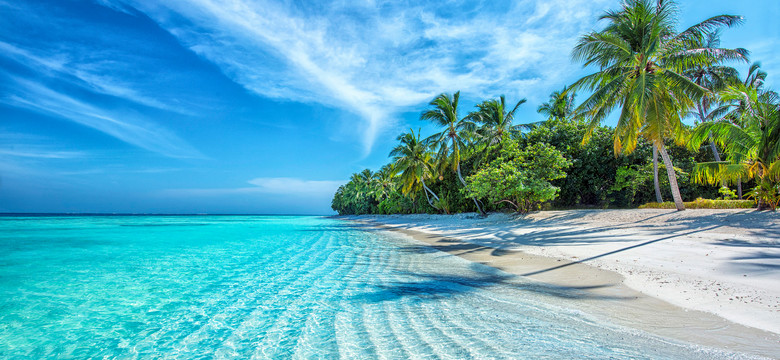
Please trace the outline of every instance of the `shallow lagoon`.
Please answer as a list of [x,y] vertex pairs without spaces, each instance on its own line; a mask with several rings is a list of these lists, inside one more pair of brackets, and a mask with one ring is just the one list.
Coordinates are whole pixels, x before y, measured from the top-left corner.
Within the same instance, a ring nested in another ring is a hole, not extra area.
[[359,228],[343,221],[318,217],[266,216],[66,216],[58,217],[0,217],[0,357],[5,358],[255,358],[270,359],[293,358],[420,358],[424,359],[611,358],[646,359],[736,357],[729,354],[674,342],[638,331],[604,323],[541,292],[544,287],[524,286],[505,273],[434,250],[399,235]]

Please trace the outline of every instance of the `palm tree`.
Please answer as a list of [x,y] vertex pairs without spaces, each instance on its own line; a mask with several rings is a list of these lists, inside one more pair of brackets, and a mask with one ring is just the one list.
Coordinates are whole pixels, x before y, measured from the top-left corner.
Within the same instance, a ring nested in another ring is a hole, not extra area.
[[354,206],[355,212],[360,214],[369,212],[370,203],[366,202],[366,201],[372,194],[373,173],[368,169],[364,169],[362,172],[351,174],[350,181],[347,185],[347,190],[346,194],[347,198]]
[[664,162],[669,179],[673,197],[677,210],[684,210],[673,165],[664,145],[664,139],[670,137],[679,143],[683,143],[686,129],[681,120],[684,114],[706,95],[706,90],[683,75],[684,71],[712,57],[711,49],[697,47],[706,34],[722,26],[731,26],[741,22],[741,17],[726,15],[712,17],[679,33],[675,32],[677,9],[673,1],[626,0],[619,11],[608,11],[599,18],[609,22],[602,31],[589,33],[583,36],[573,50],[572,56],[575,61],[584,61],[584,66],[597,65],[600,71],[584,77],[572,85],[573,89],[586,88],[594,93],[575,110],[579,114],[589,116],[591,120],[585,141],[589,138],[595,128],[615,107],[621,106],[621,112],[615,129],[614,148],[616,154],[633,152],[640,136],[655,144]]
[[[448,94],[441,94],[432,100],[429,104],[435,108],[427,110],[421,114],[421,119],[430,121],[439,126],[446,129],[429,137],[425,141],[439,149],[438,153],[442,170],[448,167],[452,167],[456,172],[459,180],[463,187],[468,187],[462,175],[460,163],[461,158],[461,154],[468,146],[466,142],[470,134],[474,132],[476,125],[471,121],[465,118],[461,120],[458,116],[458,105],[460,92],[458,91],[451,96]],[[481,214],[485,214],[476,198],[471,198]]]
[[[731,102],[731,110],[724,117],[726,121],[709,122],[700,124],[692,134],[690,146],[694,147],[711,138],[726,150],[728,158],[724,161],[697,164],[694,170],[694,180],[703,183],[715,183],[724,179],[730,181],[740,181],[744,178],[755,178],[757,182],[755,193],[766,187],[771,193],[780,181],[780,96],[772,91],[765,91],[740,83],[729,87],[720,94],[723,100]],[[771,198],[758,198],[760,208],[762,200],[767,200],[772,208],[776,205]]]
[[[705,122],[711,120],[710,113],[717,100],[717,92],[723,90],[729,83],[733,83],[733,79],[738,79],[738,72],[732,67],[722,65],[722,63],[728,60],[739,60],[747,62],[748,51],[742,48],[732,49],[720,49],[720,31],[713,31],[706,34],[701,41],[699,48],[713,49],[713,56],[697,63],[683,74],[689,78],[698,85],[708,90],[706,95],[697,102],[695,114],[697,118],[697,122]],[[718,151],[715,143],[711,140],[710,145],[715,161],[721,161],[720,155]]]
[[570,90],[568,87],[564,87],[561,91],[554,91],[550,96],[548,102],[541,104],[537,109],[537,113],[547,116],[548,120],[562,120],[570,118],[573,114],[574,106],[575,92]]
[[478,128],[476,132],[479,138],[479,142],[484,146],[486,150],[493,145],[499,144],[505,135],[518,135],[525,125],[514,125],[513,122],[515,113],[519,106],[526,102],[526,99],[519,100],[511,110],[508,112],[504,95],[502,95],[497,99],[486,100],[481,103],[476,105],[477,110],[468,114],[466,118],[482,125]]
[[[742,114],[749,110],[748,98],[745,96],[732,96],[735,100],[730,103],[726,102],[719,107],[707,114],[707,121],[713,122],[722,121],[726,121],[731,122],[737,125],[737,119],[743,118]],[[759,62],[754,62],[749,68],[748,73],[743,83],[733,78],[731,80],[732,86],[737,92],[750,93],[756,92],[756,97],[758,93],[762,92],[763,84],[767,75],[766,71],[761,70]],[[736,180],[737,188],[738,198],[742,200],[742,180],[739,176]],[[696,138],[691,144],[699,143],[697,142],[702,139]],[[719,157],[715,157],[715,163],[722,161]],[[728,179],[723,179],[721,185],[724,186]],[[709,134],[711,144],[716,142],[712,140],[712,134]],[[734,89],[730,93],[734,94]]]
[[394,164],[393,163],[385,165],[373,174],[373,195],[378,202],[388,198],[396,189],[396,172]]
[[431,177],[432,172],[431,155],[428,151],[428,146],[420,139],[419,128],[417,135],[411,128],[409,133],[403,133],[396,138],[401,143],[393,149],[390,154],[393,158],[397,171],[401,171],[400,179],[402,186],[402,192],[404,195],[418,191],[422,186],[429,204],[436,209],[441,210],[431,199],[431,195],[437,202],[441,200],[426,184],[425,179]]
[[760,62],[754,62],[750,67],[744,83],[745,87],[753,87],[759,90],[763,87],[767,74],[765,71],[761,70],[761,66]]

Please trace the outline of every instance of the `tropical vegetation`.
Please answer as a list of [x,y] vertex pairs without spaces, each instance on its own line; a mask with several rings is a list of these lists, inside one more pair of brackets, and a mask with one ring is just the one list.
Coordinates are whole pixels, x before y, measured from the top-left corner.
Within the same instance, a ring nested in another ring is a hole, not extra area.
[[[426,137],[411,129],[397,137],[398,144],[390,154],[392,161],[375,172],[367,169],[353,175],[335,194],[331,207],[340,214],[439,213],[505,211],[526,212],[542,208],[607,207],[673,207],[680,210],[690,207],[755,207],[774,210],[780,202],[780,95],[763,87],[767,74],[754,62],[743,81],[732,64],[748,62],[748,50],[720,47],[720,34],[725,29],[742,23],[741,16],[717,15],[678,32],[679,11],[674,1],[626,0],[619,9],[607,11],[601,17],[603,29],[582,35],[572,51],[572,59],[596,71],[551,94],[548,101],[538,106],[539,119],[517,119],[518,110],[527,100],[508,103],[504,96],[478,102],[468,114],[460,115],[461,92],[436,96],[419,118],[440,130]],[[613,112],[618,119],[615,127],[600,124]],[[588,95],[576,105],[577,92]]]

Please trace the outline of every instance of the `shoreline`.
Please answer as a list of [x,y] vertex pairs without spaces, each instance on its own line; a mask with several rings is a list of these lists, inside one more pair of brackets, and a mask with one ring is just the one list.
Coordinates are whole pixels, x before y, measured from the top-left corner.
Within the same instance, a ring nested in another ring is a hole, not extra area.
[[[574,210],[541,212],[518,216],[495,214],[483,218],[472,214],[444,215],[376,215],[341,217],[405,235],[435,249],[498,269],[525,279],[542,283],[552,291],[577,292],[576,306],[596,316],[610,320],[619,325],[690,343],[775,358],[780,354],[780,335],[778,331],[780,279],[776,277],[780,248],[773,225],[780,224],[777,214],[727,210],[692,210],[680,213],[668,210],[649,209],[645,210]],[[713,238],[724,238],[739,245],[732,253],[758,250],[765,261],[753,273],[739,267],[744,277],[735,279],[718,266],[736,254],[723,254],[722,244],[712,243]],[[708,273],[701,262],[691,259],[703,250]],[[763,237],[754,230],[771,232]],[[686,261],[674,268],[680,257]],[[710,284],[711,275],[719,279]]]

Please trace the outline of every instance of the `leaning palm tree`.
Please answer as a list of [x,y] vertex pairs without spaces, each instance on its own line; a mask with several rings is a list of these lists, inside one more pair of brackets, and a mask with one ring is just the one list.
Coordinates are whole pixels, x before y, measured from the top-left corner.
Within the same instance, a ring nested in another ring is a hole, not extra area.
[[[473,122],[466,118],[460,119],[458,115],[459,91],[452,95],[446,94],[441,94],[435,98],[428,104],[434,108],[424,111],[421,116],[421,119],[430,121],[439,126],[445,128],[444,130],[431,136],[425,140],[438,149],[438,155],[441,171],[450,168],[456,172],[459,180],[463,187],[467,187],[467,184],[463,178],[460,165],[462,152],[468,147],[467,140],[470,134],[474,132],[476,126]],[[485,214],[476,198],[471,198],[481,214]]]
[[519,106],[526,102],[526,99],[522,99],[517,102],[511,110],[507,111],[505,97],[502,95],[497,99],[486,100],[481,103],[476,105],[477,110],[469,113],[466,118],[477,123],[481,124],[476,133],[480,143],[486,151],[493,145],[499,144],[505,136],[519,135],[521,131],[527,125],[513,125],[514,116]]
[[440,211],[440,209],[431,198],[432,196],[436,202],[440,201],[439,197],[427,186],[425,179],[431,177],[432,172],[431,155],[428,150],[428,146],[420,139],[419,130],[416,135],[412,128],[409,133],[403,133],[396,138],[400,143],[390,152],[390,156],[394,158],[394,163],[397,171],[401,172],[400,178],[402,193],[406,195],[418,191],[421,186],[428,202],[431,206]]
[[697,47],[706,34],[722,26],[731,26],[741,22],[741,17],[726,15],[715,16],[676,34],[677,8],[673,1],[626,0],[619,11],[608,11],[599,18],[609,23],[603,30],[583,35],[571,54],[574,60],[584,62],[584,66],[596,65],[600,71],[584,77],[572,85],[573,89],[588,89],[594,93],[577,108],[577,113],[591,118],[585,141],[591,136],[594,129],[615,108],[619,106],[621,110],[615,130],[614,141],[614,154],[629,153],[635,149],[639,137],[645,138],[656,146],[664,162],[669,180],[673,198],[677,209],[684,210],[674,168],[664,145],[665,138],[671,138],[678,143],[684,143],[686,129],[681,118],[706,94],[706,90],[683,75],[684,71],[712,57],[711,51]]

